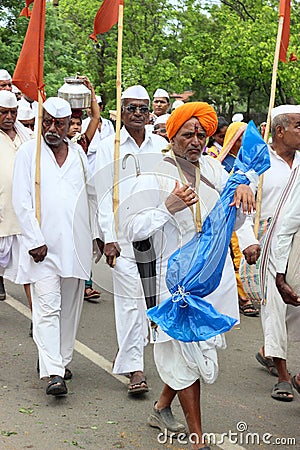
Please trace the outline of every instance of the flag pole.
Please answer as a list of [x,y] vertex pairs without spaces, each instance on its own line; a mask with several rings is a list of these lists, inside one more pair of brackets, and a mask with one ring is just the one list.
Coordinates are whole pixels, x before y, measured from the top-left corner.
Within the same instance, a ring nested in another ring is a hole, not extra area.
[[39,224],[41,223],[41,206],[40,183],[40,171],[41,149],[41,139],[42,117],[42,111],[43,99],[40,90],[38,90],[38,121],[37,128],[36,151],[36,159],[35,182],[35,191],[36,213],[36,217]]
[[[119,170],[120,148],[120,140],[121,118],[121,80],[122,58],[122,48],[123,26],[123,14],[124,6],[122,1],[122,4],[119,4],[118,21],[118,35],[117,58],[117,64],[116,87],[117,113],[116,122],[116,129],[114,147],[114,171],[113,194],[113,209],[115,224],[116,236],[118,235],[119,221],[118,206],[119,208]],[[116,260],[116,256],[113,262],[114,267]]]
[[[274,57],[272,79],[268,113],[266,126],[263,138],[266,143],[268,143],[268,138],[270,129],[271,119],[271,111],[273,108],[275,103],[276,85],[278,66],[280,47],[282,36],[284,20],[284,16],[280,15],[279,19],[278,28],[277,38]],[[259,183],[258,187],[256,203],[256,212],[254,224],[254,232],[256,239],[258,236],[259,226],[261,214],[262,194],[264,175],[262,174],[259,179]]]

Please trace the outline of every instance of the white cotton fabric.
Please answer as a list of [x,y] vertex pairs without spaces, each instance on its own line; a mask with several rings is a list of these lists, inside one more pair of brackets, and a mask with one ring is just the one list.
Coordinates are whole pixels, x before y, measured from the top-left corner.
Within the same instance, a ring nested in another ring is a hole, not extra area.
[[148,100],[149,100],[150,103],[150,98],[148,93],[146,89],[142,86],[140,85],[136,85],[128,88],[122,93],[121,99],[127,99]]
[[[41,150],[41,225],[39,225],[35,215],[35,191],[36,141],[32,140],[23,144],[17,153],[15,160],[13,188],[13,204],[21,229],[22,235],[18,246],[13,246],[11,262],[6,270],[5,277],[19,284],[33,283],[54,273],[62,277],[71,278],[89,279],[90,275],[92,255],[92,234],[91,227],[94,223],[94,218],[90,216],[90,208],[95,198],[93,188],[89,182],[89,172],[86,156],[79,145],[71,143],[68,139],[68,155],[62,167],[58,165],[52,151],[42,139]],[[44,245],[48,246],[48,252],[44,261],[38,264],[34,262],[28,251]],[[93,230],[94,238],[98,230]]]
[[[168,260],[175,250],[187,243],[195,235],[195,226],[192,214],[188,207],[172,216],[165,206],[165,200],[175,186],[175,180],[182,184],[177,168],[169,162],[162,161],[155,169],[156,175],[150,173],[142,175],[137,179],[131,195],[122,207],[126,221],[126,232],[130,241],[138,241],[152,236],[156,257],[157,290],[159,303],[171,296],[166,285],[165,276],[167,268]],[[228,178],[228,174],[222,167],[219,161],[204,156],[200,157],[201,165],[201,173],[215,184],[216,191],[203,182],[200,183],[199,193],[202,223],[212,209],[219,198],[219,194],[224,186]],[[236,285],[233,266],[229,252],[228,252],[220,284],[216,290],[205,298],[221,313],[227,314],[239,320]],[[159,328],[156,335],[156,342],[161,342],[172,339]],[[239,211],[238,217],[239,226],[244,220],[244,215]],[[224,297],[231,298],[230,305],[224,303]]]
[[142,173],[152,170],[157,163],[162,157],[161,151],[166,145],[165,139],[154,134],[146,127],[144,140],[140,148],[136,143],[124,126],[120,133],[119,187],[119,208],[118,212],[119,226],[117,235],[115,228],[115,220],[113,211],[112,192],[114,181],[114,145],[115,135],[112,135],[101,141],[96,157],[94,180],[97,193],[99,213],[99,223],[103,233],[104,243],[119,242],[121,249],[121,256],[117,258],[115,267],[112,271],[114,291],[114,301],[118,344],[119,350],[114,365],[113,372],[121,374],[137,370],[143,370],[143,350],[147,340],[145,305],[145,300],[132,246],[125,236],[124,210],[122,206],[129,195],[136,178],[136,171],[133,156],[127,160],[126,169],[122,168],[122,162],[125,155],[131,153],[138,158]]
[[175,100],[173,104],[172,105],[172,110],[173,110],[179,107],[180,106],[181,106],[185,103],[181,100]]
[[[264,333],[264,344],[266,357],[275,357],[287,359],[287,337],[293,336],[293,339],[300,340],[300,309],[285,305],[276,287],[275,278],[276,271],[275,266],[276,259],[275,254],[278,233],[282,220],[288,209],[289,202],[286,202],[276,226],[270,248],[270,257],[267,275],[267,285],[266,300],[265,304],[261,306],[261,320]],[[291,167],[273,150],[269,147],[271,166],[264,174],[261,210],[261,220],[271,219],[275,212],[281,195],[287,184],[292,171],[300,165],[300,154],[296,151],[293,163]],[[242,250],[253,244],[258,243],[253,231],[254,217],[247,217],[245,223],[237,232],[240,246]]]
[[170,116],[170,114],[163,114],[165,115],[158,116],[155,120],[153,125],[156,126],[154,125],[161,124],[166,124],[167,121]]
[[57,118],[64,118],[70,116],[71,116],[72,113],[70,103],[65,100],[61,98],[57,97],[50,97],[43,103],[43,107],[52,117]]
[[279,115],[284,114],[300,114],[300,105],[291,105],[287,104],[285,105],[281,105],[272,109],[271,112],[271,120],[272,120]]
[[7,266],[10,259],[11,247],[12,249],[13,236],[8,236],[4,237],[0,237],[0,266],[1,268],[5,268]]
[[19,107],[18,110],[17,116],[17,120],[21,121],[24,120],[30,120],[34,118],[35,118],[35,114],[33,110],[34,109],[32,109],[28,107]]
[[[133,188],[131,196],[122,208],[127,211],[126,228],[129,240],[133,241],[145,239],[151,235],[156,255],[157,291],[158,303],[170,297],[165,280],[168,260],[172,253],[189,241],[195,234],[195,226],[192,213],[188,207],[172,216],[165,206],[165,200],[175,186],[175,180],[182,184],[177,168],[167,161],[163,161],[155,168],[155,174],[151,173],[142,175],[138,178]],[[184,389],[192,384],[201,377],[208,383],[214,383],[218,373],[217,348],[225,348],[225,337],[220,335],[205,342],[191,343],[180,342],[170,337],[158,327],[155,336],[154,355],[158,371],[163,381],[176,390]],[[202,223],[216,203],[228,177],[227,173],[222,167],[220,162],[208,157],[202,156],[200,160],[201,173],[215,185],[215,190],[201,180],[198,194],[201,202]],[[233,264],[228,252],[219,288],[205,298],[221,313],[227,314],[239,320],[238,299]]]
[[184,343],[173,339],[162,343],[158,343],[154,345],[154,358],[156,366],[162,381],[176,391],[184,389],[192,385],[197,379],[201,378],[206,383],[210,384],[214,383],[218,375],[218,359],[216,349],[226,349],[226,344],[224,335],[220,335],[203,342],[196,342]]
[[[262,196],[261,213],[260,220],[267,220],[272,218],[276,209],[278,202],[292,172],[296,167],[300,165],[300,155],[297,151],[291,168],[270,146],[269,148],[271,166],[264,174]],[[237,230],[237,234],[241,251],[242,251],[250,245],[258,243],[253,231],[254,221],[254,216],[248,216],[245,221],[244,225],[239,229]]]
[[16,95],[10,91],[6,90],[0,90],[0,106],[6,108],[16,108],[18,105]]
[[17,133],[13,141],[4,131],[0,130],[0,210],[0,237],[10,236],[20,233],[20,228],[19,223],[12,205],[12,194],[13,172],[15,157],[17,153],[19,146],[26,141],[31,139],[31,135],[28,129],[19,122],[17,120],[14,125],[14,129]]
[[[102,118],[102,122],[101,131],[97,129],[92,139],[88,148],[87,156],[91,173],[92,175],[95,170],[96,156],[98,149],[99,151],[100,142],[109,136],[116,134],[112,123],[109,119]],[[88,126],[90,122],[90,118],[85,118],[82,123],[82,134],[86,131]]]
[[0,69],[0,80],[7,81],[11,80],[11,76],[8,71],[4,69]]
[[74,349],[76,333],[78,328],[83,303],[84,289],[84,281],[74,278],[62,278],[55,274],[53,274],[31,284],[33,334],[33,338],[37,346],[39,355],[40,378],[48,377],[51,375],[57,375],[64,377],[65,369],[72,359]]
[[158,89],[154,92],[153,97],[154,98],[167,98],[169,101],[169,95],[167,91],[163,89]]

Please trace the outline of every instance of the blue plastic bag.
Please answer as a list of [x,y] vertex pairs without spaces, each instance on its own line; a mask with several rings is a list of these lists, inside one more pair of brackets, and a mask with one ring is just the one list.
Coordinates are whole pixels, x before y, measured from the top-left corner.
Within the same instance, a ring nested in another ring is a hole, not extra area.
[[167,286],[171,294],[169,298],[146,312],[151,320],[160,326],[162,330],[175,339],[186,342],[199,341],[205,340],[231,329],[236,324],[236,319],[220,313],[207,301],[202,298],[215,291],[220,282],[236,217],[236,208],[228,206],[232,203],[236,187],[240,184],[250,184],[249,180],[245,174],[252,169],[259,176],[270,167],[270,160],[268,147],[258,132],[252,120],[248,125],[243,137],[242,145],[235,162],[233,175],[229,179],[216,205],[203,223],[202,232],[195,235],[189,242],[179,249],[169,258],[166,279]]

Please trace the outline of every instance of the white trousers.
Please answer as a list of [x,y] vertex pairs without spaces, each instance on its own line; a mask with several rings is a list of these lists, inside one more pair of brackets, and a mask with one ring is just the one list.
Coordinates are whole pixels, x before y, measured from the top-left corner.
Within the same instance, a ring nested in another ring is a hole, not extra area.
[[84,280],[73,278],[63,278],[57,275],[52,275],[31,284],[32,306],[33,338],[37,346],[39,355],[40,374],[40,378],[56,375],[64,376],[65,369],[72,359],[74,349],[76,333],[78,328],[83,303],[84,291]]
[[144,371],[144,347],[147,343],[148,327],[147,322],[145,301],[141,282],[136,263],[133,259],[123,257],[119,255],[115,266],[112,270],[113,277],[114,299],[115,317],[118,347],[118,353],[114,364],[113,373],[120,374],[124,374],[136,371]]
[[290,305],[286,305],[283,301],[276,287],[274,276],[269,271],[268,275],[267,296],[266,304],[261,306],[261,318],[264,337],[265,357],[274,357],[286,360],[287,356],[288,337],[296,341],[300,341],[300,307],[294,307]]

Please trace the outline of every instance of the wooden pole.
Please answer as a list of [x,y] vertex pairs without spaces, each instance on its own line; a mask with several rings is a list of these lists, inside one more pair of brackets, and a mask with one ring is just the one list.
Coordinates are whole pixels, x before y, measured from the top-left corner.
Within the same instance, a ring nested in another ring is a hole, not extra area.
[[36,212],[36,217],[40,225],[41,222],[41,207],[40,184],[40,172],[41,150],[41,140],[42,118],[42,111],[43,99],[40,90],[38,92],[38,120],[37,127],[36,150],[36,160],[35,183],[35,190]]
[[[116,91],[117,108],[116,125],[116,129],[114,147],[114,171],[113,194],[113,209],[114,215],[116,236],[118,236],[119,220],[119,214],[118,210],[119,204],[119,170],[120,148],[120,140],[121,118],[121,81],[122,59],[122,48],[123,26],[123,11],[124,7],[123,4],[119,4],[118,25],[118,36],[117,59]],[[115,261],[114,259],[113,265],[115,265]]]
[[[279,20],[277,38],[275,50],[273,68],[271,88],[267,122],[264,134],[264,139],[267,144],[270,130],[271,118],[271,112],[274,107],[275,101],[276,87],[276,83],[278,66],[280,47],[281,40],[284,21],[284,17],[280,15]],[[263,184],[263,173],[259,179],[259,183],[258,187],[256,203],[256,213],[254,225],[254,233],[257,239],[258,235],[259,227],[261,212],[262,194]]]

